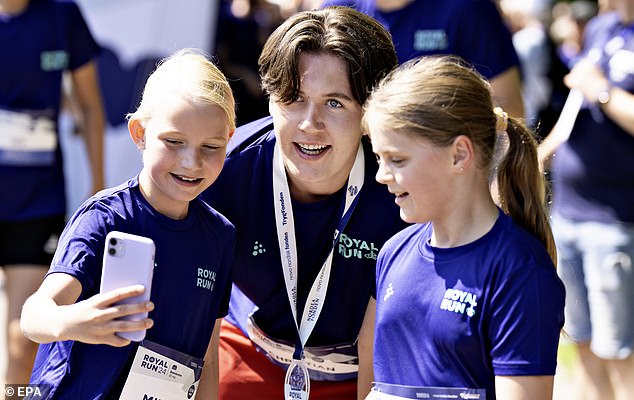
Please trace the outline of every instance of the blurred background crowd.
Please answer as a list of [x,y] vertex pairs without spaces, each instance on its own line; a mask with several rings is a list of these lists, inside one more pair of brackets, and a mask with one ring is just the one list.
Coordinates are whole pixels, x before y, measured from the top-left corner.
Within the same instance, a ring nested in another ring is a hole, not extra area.
[[[236,95],[238,125],[268,114],[268,101],[260,90],[257,61],[261,48],[269,34],[287,17],[300,10],[319,8],[320,0],[187,0],[176,5],[164,0],[112,1],[104,2],[77,0],[93,34],[103,49],[97,60],[106,117],[105,154],[105,186],[110,186],[128,178],[141,165],[135,149],[128,143],[125,116],[137,106],[145,80],[159,59],[181,47],[197,47],[205,49],[216,58],[219,66],[229,79]],[[498,6],[513,35],[513,42],[521,62],[525,113],[527,123],[543,136],[549,132],[560,112],[568,91],[562,80],[580,50],[582,33],[587,20],[606,8],[605,1],[581,0],[566,1],[536,0],[498,0]],[[82,124],[73,102],[69,101],[61,120],[62,145],[70,156],[65,156],[69,210],[74,210],[85,198],[89,189],[89,173],[82,143],[77,136]]]
[[[183,0],[176,2],[165,0],[76,0],[95,38],[102,48],[97,63],[106,120],[104,140],[104,182],[106,187],[117,184],[134,175],[140,168],[141,159],[128,137],[125,116],[136,108],[146,80],[158,60],[182,47],[197,47],[205,49],[216,58],[219,66],[229,79],[236,97],[238,126],[268,114],[268,100],[261,91],[257,60],[265,40],[278,25],[295,12],[321,7],[321,0]],[[512,36],[514,46],[521,62],[522,92],[526,122],[543,138],[551,131],[563,107],[569,91],[562,80],[574,64],[582,46],[581,38],[588,19],[610,8],[606,0],[495,0]],[[82,121],[73,98],[68,97],[60,122],[60,138],[65,158],[68,212],[72,212],[91,193],[89,163],[83,144],[78,134],[82,129]],[[562,367],[573,367],[572,357],[563,352]],[[2,347],[0,370],[7,366],[3,343]],[[2,270],[0,270],[0,288],[2,284]]]

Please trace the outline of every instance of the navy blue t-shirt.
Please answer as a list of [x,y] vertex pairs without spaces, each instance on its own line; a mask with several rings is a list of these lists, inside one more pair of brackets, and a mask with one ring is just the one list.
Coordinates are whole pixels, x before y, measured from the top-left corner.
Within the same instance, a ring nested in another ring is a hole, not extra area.
[[[77,69],[96,57],[100,49],[90,32],[76,4],[69,0],[32,0],[24,11],[18,15],[0,18],[0,109],[27,114],[36,113],[52,121],[57,137],[57,122],[62,95],[62,75],[64,71]],[[66,206],[62,156],[58,137],[57,144],[52,149],[49,162],[30,165],[26,162],[17,163],[0,161],[0,220],[17,221],[65,214]],[[9,149],[0,145],[0,153]]]
[[374,380],[382,383],[414,386],[486,389],[486,399],[495,400],[495,376],[555,375],[559,336],[564,320],[564,287],[544,246],[534,237],[513,223],[510,217],[500,212],[500,216],[490,231],[472,243],[453,248],[436,248],[429,245],[432,229],[431,224],[417,224],[402,231],[387,242],[381,251],[377,263],[377,308],[374,353]]
[[[623,129],[608,117],[598,105],[585,102],[576,120],[569,139],[557,151],[552,164],[553,190],[553,210],[570,219],[581,221],[596,221],[608,223],[621,222],[634,223],[634,164],[632,160],[634,153],[634,136]],[[616,12],[602,14],[590,21],[584,32],[585,39],[583,56],[598,60],[597,65],[603,70],[611,85],[625,90],[630,93],[634,92],[634,24],[624,25]]]
[[[273,153],[275,138],[271,118],[267,117],[239,128],[230,143],[229,153],[222,172],[214,185],[203,194],[205,200],[234,223],[238,234],[233,269],[234,286],[228,319],[241,328],[245,334],[248,315],[256,305],[259,310],[254,314],[257,325],[272,338],[292,344],[296,342],[297,332],[287,295],[280,258],[274,212],[272,180]],[[365,182],[358,196],[358,203],[335,248],[330,279],[324,306],[306,346],[327,346],[337,344],[351,344],[357,339],[368,303],[375,290],[375,265],[378,252],[387,239],[406,225],[399,217],[399,211],[386,187],[377,183],[374,178],[377,166],[370,144],[364,138],[365,166]],[[292,201],[296,231],[299,271],[297,315],[301,316],[309,290],[329,251],[336,225],[341,215],[344,189],[319,202],[307,204]]]
[[[83,288],[78,302],[99,293],[103,253],[107,233],[114,230],[149,237],[154,241],[156,249],[151,298],[156,307],[149,315],[155,323],[146,333],[146,339],[198,358],[204,358],[216,319],[227,315],[231,277],[230,272],[235,240],[235,229],[230,222],[200,199],[190,202],[188,213],[184,220],[175,220],[158,213],[141,195],[137,177],[117,187],[102,191],[84,203],[70,220],[60,239],[49,273],[67,273],[79,280]],[[118,398],[116,393],[110,393],[114,385],[123,383],[137,347],[135,343],[121,348],[70,341],[40,345],[30,383],[52,385],[55,399],[79,399]]]
[[441,2],[425,0],[414,0],[401,9],[387,12],[376,9],[375,0],[326,0],[322,6],[342,5],[354,8],[376,19],[390,31],[397,54],[399,63],[421,56],[439,54],[453,54],[461,57],[470,63],[485,77],[489,79],[515,66],[519,68],[519,60],[512,43],[512,36],[503,21],[494,3],[490,0],[445,0]]

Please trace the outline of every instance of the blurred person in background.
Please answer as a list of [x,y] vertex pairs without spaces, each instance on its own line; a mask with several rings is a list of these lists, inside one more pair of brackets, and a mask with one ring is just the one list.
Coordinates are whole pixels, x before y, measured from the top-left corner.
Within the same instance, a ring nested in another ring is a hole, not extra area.
[[37,347],[22,335],[19,325],[21,307],[28,296],[36,290],[44,277],[56,248],[58,238],[63,228],[67,210],[62,156],[57,125],[62,100],[63,74],[70,74],[73,94],[81,112],[81,118],[92,174],[92,193],[103,187],[103,147],[104,115],[94,60],[100,49],[93,37],[77,5],[73,1],[41,0],[0,0],[0,110],[0,249],[0,267],[4,269],[8,309],[7,318],[8,365],[4,383],[27,384]]
[[558,55],[564,64],[569,67],[573,65],[576,58],[581,50],[582,42],[583,32],[588,21],[598,13],[598,6],[596,1],[586,0],[575,0],[570,2],[560,1],[553,5],[551,12],[552,20],[549,30],[549,34],[556,46]]
[[546,17],[550,11],[550,5],[548,1],[536,0],[529,0],[520,2],[512,0],[501,0],[499,3],[502,14],[510,29],[512,34],[513,45],[520,59],[522,78],[524,84],[522,89],[523,101],[527,125],[534,129],[538,124],[538,111],[548,105],[552,91],[552,85],[548,76],[548,72],[551,61],[550,47]]
[[215,49],[218,58],[219,66],[228,78],[235,96],[237,105],[237,123],[242,124],[268,115],[268,100],[262,89],[258,68],[258,58],[266,40],[273,31],[283,20],[280,7],[266,0],[221,0]]
[[495,3],[490,0],[448,0],[441,2],[425,0],[325,0],[321,6],[340,5],[349,6],[375,18],[387,28],[391,33],[400,64],[417,56],[437,54],[451,54],[459,56],[474,66],[492,84],[495,104],[504,108],[513,117],[524,117],[524,111],[521,92],[520,63],[512,43],[511,34],[502,19]]
[[523,85],[522,90],[526,124],[541,138],[548,134],[553,127],[562,109],[569,91],[563,82],[563,78],[569,71],[557,53],[557,48],[550,35],[549,29],[551,18],[551,0],[528,0],[524,1],[508,0],[500,0],[499,4],[504,18],[512,33],[512,40],[520,60]]
[[569,136],[552,133],[540,144],[540,157],[545,164],[554,152],[550,166],[553,185],[553,228],[559,256],[558,271],[567,288],[565,330],[578,351],[580,361],[579,376],[580,399],[629,400],[634,398],[634,168],[632,161],[634,153],[634,38],[634,0],[612,0],[607,6],[611,11],[603,11],[588,22],[579,59],[565,79],[566,86],[583,94],[583,101]]

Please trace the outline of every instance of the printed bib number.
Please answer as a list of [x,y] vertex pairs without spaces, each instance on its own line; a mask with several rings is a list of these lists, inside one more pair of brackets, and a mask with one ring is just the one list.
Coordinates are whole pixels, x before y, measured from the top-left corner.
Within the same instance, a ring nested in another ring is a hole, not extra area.
[[135,400],[147,398],[162,399],[189,400],[194,398],[202,371],[204,361],[158,344],[145,340],[138,347],[132,366],[120,397],[121,400]]
[[[352,344],[346,345],[326,346],[317,348],[311,347],[304,348],[304,355],[303,364],[312,372],[316,372],[315,376],[328,377],[328,380],[341,380],[355,377],[358,371],[358,359],[355,348]],[[279,342],[270,337],[259,328],[254,320],[253,315],[250,315],[247,322],[247,333],[252,342],[264,353],[277,364],[287,366],[293,361],[294,347],[288,344]]]

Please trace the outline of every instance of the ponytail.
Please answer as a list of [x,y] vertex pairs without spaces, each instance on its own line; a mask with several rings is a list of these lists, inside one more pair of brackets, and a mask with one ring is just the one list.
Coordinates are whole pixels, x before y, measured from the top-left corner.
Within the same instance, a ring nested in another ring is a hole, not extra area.
[[489,82],[471,67],[455,56],[428,56],[408,61],[389,74],[372,93],[365,106],[362,127],[367,132],[370,119],[374,125],[423,138],[440,147],[449,146],[459,134],[468,137],[476,148],[478,168],[489,174],[490,183],[497,183],[498,204],[516,223],[541,241],[556,265],[556,250],[546,208],[545,181],[537,160],[537,144],[531,132],[518,120],[511,118],[499,107],[494,108]]
[[505,213],[511,216],[516,223],[534,235],[543,243],[553,262],[556,266],[557,260],[555,242],[550,226],[548,214],[546,207],[546,182],[540,169],[537,157],[537,142],[531,133],[518,120],[508,116],[506,131],[499,132],[498,135],[507,135],[508,149],[497,167],[497,181],[501,207]]

